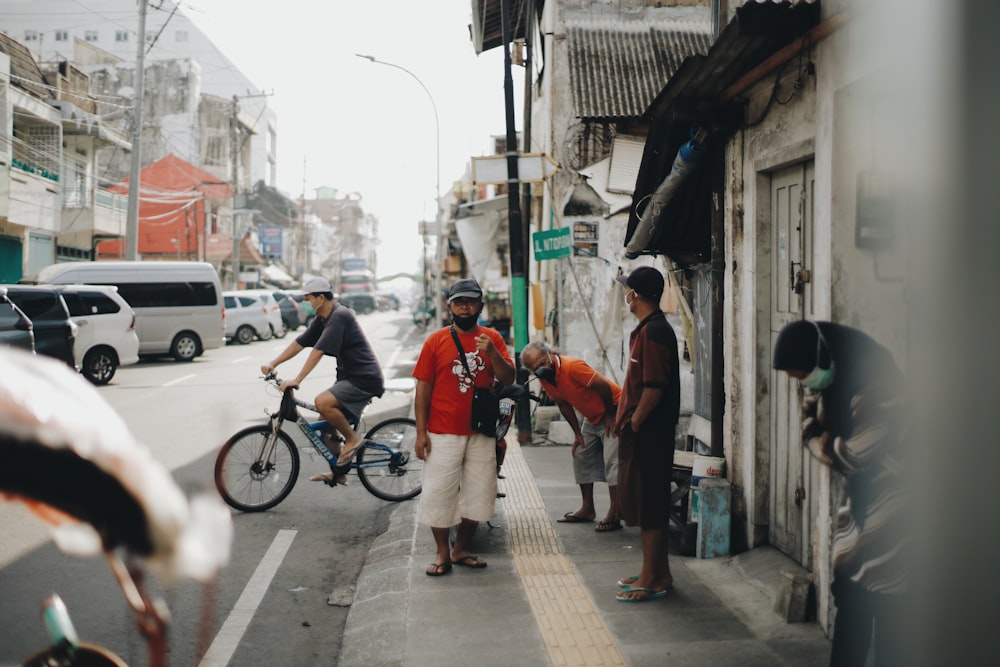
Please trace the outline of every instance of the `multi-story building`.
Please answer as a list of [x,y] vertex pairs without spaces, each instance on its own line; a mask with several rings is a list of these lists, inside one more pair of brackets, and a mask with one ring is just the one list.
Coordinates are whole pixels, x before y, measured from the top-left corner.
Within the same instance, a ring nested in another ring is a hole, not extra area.
[[126,198],[101,188],[96,156],[103,147],[126,152],[131,148],[126,138],[105,124],[96,112],[96,103],[87,91],[86,75],[67,62],[44,74],[24,45],[0,32],[0,180],[0,281],[15,281],[56,261],[57,256],[89,257],[98,241],[124,235]]
[[[198,112],[202,93],[221,100],[224,116],[230,117],[234,97],[251,133],[249,147],[248,173],[240,180],[252,184],[262,181],[270,187],[276,184],[277,161],[276,157],[277,119],[263,92],[240,71],[172,0],[166,0],[147,7],[144,39],[146,47],[147,82],[145,97],[146,108],[153,111],[169,97],[178,96],[174,101]],[[137,55],[138,8],[135,0],[92,0],[83,5],[73,0],[10,0],[0,5],[0,25],[8,35],[24,43],[39,62],[73,61],[87,72],[104,71],[111,81],[104,86],[109,93],[127,96],[133,89],[134,66]],[[170,150],[143,155],[145,165],[171,152],[201,168],[215,172],[202,158],[210,160],[229,155],[228,146],[217,155],[207,141],[203,146],[196,136],[198,125],[163,118],[161,122],[162,141],[170,141]],[[196,69],[197,86],[187,86],[185,91],[174,91],[173,86]],[[143,135],[149,134],[151,121],[145,121]]]

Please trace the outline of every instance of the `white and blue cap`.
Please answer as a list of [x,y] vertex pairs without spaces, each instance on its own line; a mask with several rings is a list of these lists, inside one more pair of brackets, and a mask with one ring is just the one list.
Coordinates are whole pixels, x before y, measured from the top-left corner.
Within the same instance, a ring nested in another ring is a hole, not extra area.
[[320,277],[312,277],[305,282],[300,292],[304,294],[329,293],[333,292],[331,284],[327,279]]

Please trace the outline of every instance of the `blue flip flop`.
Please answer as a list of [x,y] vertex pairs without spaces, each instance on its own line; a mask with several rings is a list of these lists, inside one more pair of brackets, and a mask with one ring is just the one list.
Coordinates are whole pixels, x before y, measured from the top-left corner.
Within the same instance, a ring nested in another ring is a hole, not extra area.
[[[616,595],[616,599],[620,602],[630,603],[643,602],[661,598],[666,596],[671,586],[668,586],[659,591],[653,591],[652,589],[644,587],[628,588],[622,591]],[[638,598],[630,597],[626,594],[635,592],[644,592],[648,594],[644,597]]]
[[628,590],[632,584],[625,583],[624,579],[631,579],[633,584],[639,579],[639,575],[630,575],[632,576],[621,577],[617,582],[618,587],[624,590]]

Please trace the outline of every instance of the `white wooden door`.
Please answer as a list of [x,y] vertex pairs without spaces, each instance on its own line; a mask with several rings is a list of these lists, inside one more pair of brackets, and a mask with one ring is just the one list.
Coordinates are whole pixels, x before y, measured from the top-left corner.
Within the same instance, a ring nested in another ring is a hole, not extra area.
[[[770,533],[771,544],[811,570],[813,559],[813,529],[819,506],[817,497],[819,465],[802,446],[800,431],[802,390],[798,382],[784,373],[771,370],[770,415]],[[773,350],[777,335],[783,326],[797,319],[812,318],[813,291],[813,210],[814,164],[810,161],[774,172],[771,179],[771,276],[770,349]]]

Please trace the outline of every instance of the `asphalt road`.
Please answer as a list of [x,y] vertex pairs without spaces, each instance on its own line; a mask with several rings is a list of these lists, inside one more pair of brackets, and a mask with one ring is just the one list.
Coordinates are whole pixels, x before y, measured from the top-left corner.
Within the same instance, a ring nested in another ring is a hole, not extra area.
[[[160,591],[172,614],[168,657],[171,665],[195,665],[218,634],[245,590],[263,590],[242,635],[219,641],[232,657],[227,664],[334,664],[349,607],[330,603],[347,601],[372,540],[384,530],[394,505],[373,497],[354,478],[349,486],[332,488],[305,480],[309,475],[328,469],[322,459],[305,451],[299,484],[282,504],[266,513],[234,515],[235,537],[231,561],[214,588],[188,582],[165,588],[153,580],[152,589]],[[292,338],[293,333],[283,339],[212,350],[193,362],[151,361],[120,369],[111,384],[98,389],[136,435],[172,473],[186,493],[213,492],[212,471],[216,449],[233,431],[265,419],[264,410],[277,408],[278,398],[259,378],[259,365],[273,358]],[[48,540],[38,521],[9,504],[0,507],[0,525],[4,526],[0,562],[0,665],[13,665],[48,643],[38,613],[39,603],[52,591],[65,599],[82,640],[108,647],[134,666],[147,664],[146,648],[123,597],[102,559],[76,559],[62,554]],[[408,414],[412,399],[407,380],[424,335],[414,329],[406,311],[359,316],[391,384],[403,387],[374,402],[364,417],[369,428],[382,419]],[[335,380],[335,361],[325,359],[304,384],[301,395],[309,400]],[[291,376],[304,358],[304,353],[279,368],[279,374]]]

